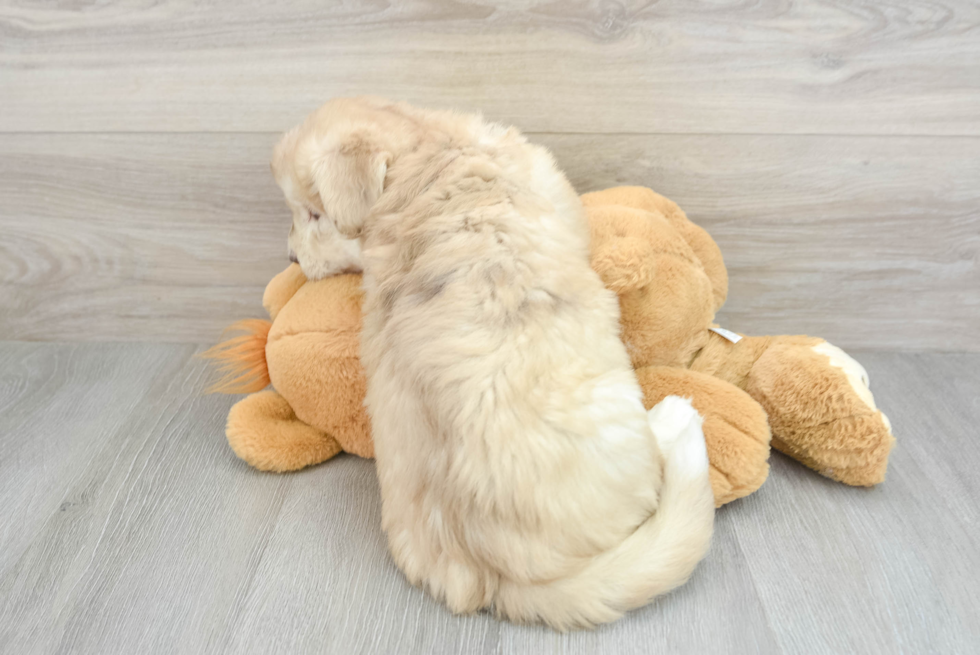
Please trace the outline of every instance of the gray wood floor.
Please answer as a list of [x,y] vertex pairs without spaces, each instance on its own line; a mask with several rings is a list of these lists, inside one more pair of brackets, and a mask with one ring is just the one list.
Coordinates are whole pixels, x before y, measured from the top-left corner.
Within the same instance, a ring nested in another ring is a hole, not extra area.
[[234,398],[200,395],[207,376],[194,345],[108,344],[36,344],[0,343],[0,653],[223,653],[651,653],[964,653],[980,651],[980,515],[980,441],[980,355],[857,353],[871,374],[878,401],[893,420],[898,440],[887,482],[872,490],[847,488],[820,477],[774,453],[771,477],[759,492],[720,511],[712,551],[687,586],[597,631],[560,635],[543,628],[499,623],[487,615],[455,617],[405,582],[389,560],[379,528],[379,500],[372,463],[347,456],[301,473],[282,476],[258,473],[238,461],[223,442],[224,417]]

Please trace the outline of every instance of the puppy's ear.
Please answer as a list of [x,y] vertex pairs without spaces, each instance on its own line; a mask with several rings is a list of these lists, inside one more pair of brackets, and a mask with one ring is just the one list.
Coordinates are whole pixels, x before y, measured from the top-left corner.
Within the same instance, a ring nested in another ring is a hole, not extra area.
[[328,148],[315,163],[312,173],[326,216],[334,223],[341,234],[348,238],[354,238],[360,235],[366,216],[382,193],[390,155],[375,145],[369,134],[356,132],[345,137],[343,141]]

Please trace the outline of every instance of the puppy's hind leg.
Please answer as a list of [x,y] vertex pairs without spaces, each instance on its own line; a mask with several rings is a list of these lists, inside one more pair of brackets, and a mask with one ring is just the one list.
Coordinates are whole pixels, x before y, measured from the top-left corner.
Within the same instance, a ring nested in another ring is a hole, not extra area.
[[488,569],[483,569],[461,558],[450,555],[441,545],[430,542],[431,535],[400,529],[389,533],[389,544],[393,558],[412,584],[426,588],[431,595],[444,602],[455,613],[465,614],[475,612],[490,605],[498,583],[497,575]]
[[497,575],[489,570],[481,569],[474,565],[459,559],[443,556],[437,566],[435,573],[428,581],[430,591],[438,598],[442,598],[454,613],[468,614],[490,606],[498,584]]

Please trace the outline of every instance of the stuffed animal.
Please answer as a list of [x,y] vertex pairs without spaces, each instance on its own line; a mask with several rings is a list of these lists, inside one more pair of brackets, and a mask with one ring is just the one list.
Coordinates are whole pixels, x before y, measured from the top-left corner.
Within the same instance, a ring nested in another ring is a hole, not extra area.
[[[702,416],[713,489],[717,506],[754,492],[767,478],[770,445],[827,477],[850,485],[869,486],[883,481],[893,439],[888,419],[876,408],[864,369],[844,352],[821,339],[804,336],[747,337],[716,327],[712,320],[727,296],[728,279],[719,248],[704,230],[688,220],[676,204],[644,187],[620,187],[582,195],[592,232],[592,266],[620,300],[622,332],[649,408],[670,394],[688,397]],[[343,451],[363,457],[373,457],[368,418],[362,403],[366,384],[358,356],[361,319],[360,275],[345,275],[309,282],[295,263],[271,280],[262,299],[272,321],[251,320],[231,326],[245,333],[210,349],[205,355],[218,361],[225,378],[211,389],[223,393],[253,393],[233,406],[228,417],[226,436],[236,455],[260,470],[285,472],[320,463]],[[262,390],[271,382],[275,390]]]

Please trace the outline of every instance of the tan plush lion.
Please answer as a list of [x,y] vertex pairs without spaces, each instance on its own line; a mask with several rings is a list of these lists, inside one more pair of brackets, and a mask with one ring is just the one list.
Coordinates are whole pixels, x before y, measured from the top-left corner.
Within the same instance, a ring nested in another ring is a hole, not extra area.
[[[620,299],[622,332],[649,408],[670,394],[688,397],[704,419],[703,427],[717,506],[754,492],[767,478],[770,445],[823,475],[850,485],[869,486],[883,481],[893,438],[887,417],[876,408],[864,369],[844,352],[822,339],[804,336],[747,337],[713,326],[714,315],[727,297],[727,274],[719,249],[707,232],[689,221],[676,204],[644,187],[620,187],[582,195],[592,229],[592,266]],[[225,377],[211,389],[222,393],[252,393],[230,409],[226,434],[236,455],[260,470],[287,472],[322,462],[343,451],[367,458],[374,455],[364,403],[365,380],[358,356],[361,319],[361,291],[359,275],[344,275],[310,282],[295,263],[274,278],[267,287],[262,302],[272,321],[246,320],[231,327],[245,332],[204,353],[218,362]]]

